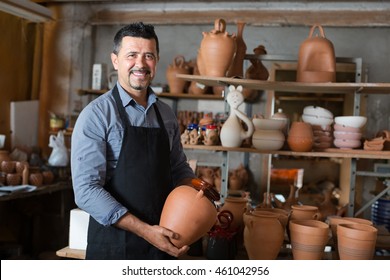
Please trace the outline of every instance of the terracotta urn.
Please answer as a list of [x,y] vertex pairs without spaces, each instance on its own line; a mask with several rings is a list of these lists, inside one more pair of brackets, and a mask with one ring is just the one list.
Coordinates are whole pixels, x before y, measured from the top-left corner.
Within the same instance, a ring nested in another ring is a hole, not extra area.
[[373,226],[364,224],[340,224],[337,226],[338,252],[341,260],[368,260],[373,259],[377,237],[378,230]]
[[[244,100],[242,93],[242,86],[235,87],[231,85],[227,96],[227,101],[230,107],[230,113],[228,118],[223,125],[221,129],[220,135],[220,139],[222,146],[227,147],[240,147],[243,140],[251,137],[254,131],[254,126],[251,120],[242,112],[237,107],[242,104]],[[243,121],[246,125],[247,129],[243,128],[241,121]]]
[[305,205],[291,205],[291,209],[289,215],[289,219],[290,221],[295,220],[319,220],[320,218],[320,214],[319,210],[317,206]]
[[217,210],[213,202],[219,200],[219,194],[214,191],[212,186],[206,182],[199,179],[192,179],[192,185],[182,185],[177,187],[168,195],[163,208],[160,220],[160,226],[167,228],[179,234],[181,238],[177,239],[171,239],[172,243],[179,248],[185,245],[190,245],[205,235],[213,226],[217,220]]
[[290,238],[292,249],[293,258],[296,260],[321,260],[323,256],[325,247],[328,241],[329,237],[329,225],[321,221],[313,220],[294,220],[289,223]]
[[244,59],[246,54],[247,48],[246,44],[243,38],[243,31],[246,23],[242,21],[237,21],[236,25],[237,25],[236,43],[237,47],[235,55],[231,65],[228,71],[228,77],[242,77],[244,76],[243,67]]
[[243,218],[245,226],[243,234],[244,238],[244,245],[250,260],[275,260],[279,253],[284,240],[284,228],[279,219],[279,215],[274,213],[262,211],[249,213],[249,212],[244,214]]
[[309,123],[294,121],[296,122],[292,122],[291,127],[288,133],[287,142],[289,147],[292,151],[301,152],[308,152],[312,150],[314,142],[314,137],[312,129],[312,127]]
[[166,71],[166,77],[168,84],[170,93],[184,93],[187,83],[187,81],[176,77],[176,74],[190,74],[190,69],[186,63],[185,59],[183,56],[179,55],[174,58],[172,64],[168,65],[168,67]]
[[231,35],[226,32],[226,21],[220,18],[215,20],[214,25],[214,29],[209,32],[202,32],[203,38],[198,51],[197,62],[200,75],[215,77],[225,77],[229,68],[231,65],[235,55],[237,47],[236,38],[234,34]]
[[247,210],[247,206],[248,200],[247,198],[239,197],[228,196],[225,200],[223,205],[220,210],[222,210],[220,211],[226,210],[230,211],[233,214],[233,218],[231,223],[229,227],[229,229],[233,230],[237,230],[243,227],[243,215]]

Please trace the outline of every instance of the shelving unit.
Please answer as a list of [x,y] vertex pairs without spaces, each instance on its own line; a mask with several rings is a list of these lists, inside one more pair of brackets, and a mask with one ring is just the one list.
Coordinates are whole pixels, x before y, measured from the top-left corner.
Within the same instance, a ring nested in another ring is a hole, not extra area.
[[[221,77],[210,77],[195,75],[190,75],[178,74],[177,77],[190,81],[194,81],[207,86],[223,86],[227,87],[230,85],[241,86],[256,90],[267,90],[288,92],[295,93],[305,93],[342,94],[353,95],[354,104],[353,111],[353,115],[358,115],[360,111],[360,95],[363,94],[367,95],[372,94],[384,94],[390,92],[390,83],[363,83],[359,82],[353,83],[314,83],[267,81]],[[354,216],[355,198],[355,190],[356,176],[364,176],[364,173],[359,173],[356,169],[356,160],[361,159],[381,159],[390,160],[390,151],[369,151],[353,149],[354,150],[331,149],[327,149],[321,152],[309,152],[301,153],[289,151],[261,151],[251,148],[228,148],[220,146],[187,145],[183,148],[196,150],[221,151],[225,159],[226,165],[224,168],[228,169],[228,152],[260,153],[262,154],[310,157],[343,158],[352,159],[351,172],[349,202],[348,207],[348,216]],[[227,191],[227,178],[221,186],[221,194],[222,198],[226,197]],[[361,72],[357,70],[358,79],[360,82]],[[361,70],[361,60],[357,60],[359,64]]]

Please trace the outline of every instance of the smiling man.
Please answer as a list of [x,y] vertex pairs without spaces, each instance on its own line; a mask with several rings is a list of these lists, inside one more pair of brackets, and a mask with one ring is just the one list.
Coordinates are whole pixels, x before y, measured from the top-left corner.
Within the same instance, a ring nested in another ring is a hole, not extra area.
[[189,183],[195,175],[188,164],[180,142],[180,132],[175,114],[168,105],[159,100],[149,86],[155,76],[159,53],[159,42],[153,26],[140,22],[128,25],[120,29],[114,37],[114,45],[111,58],[114,69],[118,71],[118,81],[115,87],[86,106],[78,117],[72,136],[71,160],[72,176],[76,204],[90,214],[86,259],[168,259],[180,256],[188,250],[188,245],[177,249],[168,238],[178,238],[178,234],[158,225],[161,213],[166,197],[175,186]]

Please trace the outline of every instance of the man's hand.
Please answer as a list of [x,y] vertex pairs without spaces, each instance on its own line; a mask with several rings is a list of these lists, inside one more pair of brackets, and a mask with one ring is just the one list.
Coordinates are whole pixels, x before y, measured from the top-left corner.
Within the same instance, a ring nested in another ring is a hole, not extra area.
[[140,220],[136,217],[129,213],[127,213],[121,217],[115,225],[116,226],[122,229],[132,232],[141,237],[160,250],[165,252],[171,256],[178,257],[184,254],[189,250],[189,246],[183,246],[182,248],[178,248],[171,243],[170,239],[178,239],[180,235],[172,231],[163,227],[156,225],[150,225]]

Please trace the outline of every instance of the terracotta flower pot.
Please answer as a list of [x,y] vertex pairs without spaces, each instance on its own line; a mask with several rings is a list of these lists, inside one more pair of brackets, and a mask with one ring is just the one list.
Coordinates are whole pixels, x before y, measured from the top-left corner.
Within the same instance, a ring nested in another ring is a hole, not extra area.
[[367,260],[372,259],[374,255],[377,236],[377,229],[372,226],[364,224],[339,224],[337,227],[338,251],[341,260]]
[[206,234],[216,222],[217,216],[217,210],[213,203],[204,194],[203,190],[199,191],[190,186],[183,185],[174,189],[167,198],[164,205],[160,220],[160,225],[173,231],[180,235],[179,239],[171,239],[172,243],[179,248],[185,245],[190,245]]
[[291,242],[293,257],[296,260],[321,260],[323,256],[324,250],[329,238],[329,225],[321,221],[313,220],[294,220],[289,222],[289,226],[291,238]]
[[259,212],[249,213],[250,212],[244,214],[244,220],[245,226],[243,236],[244,234],[244,244],[250,260],[273,260],[277,258],[284,240],[284,228],[279,219],[279,214],[263,211],[257,211]]

